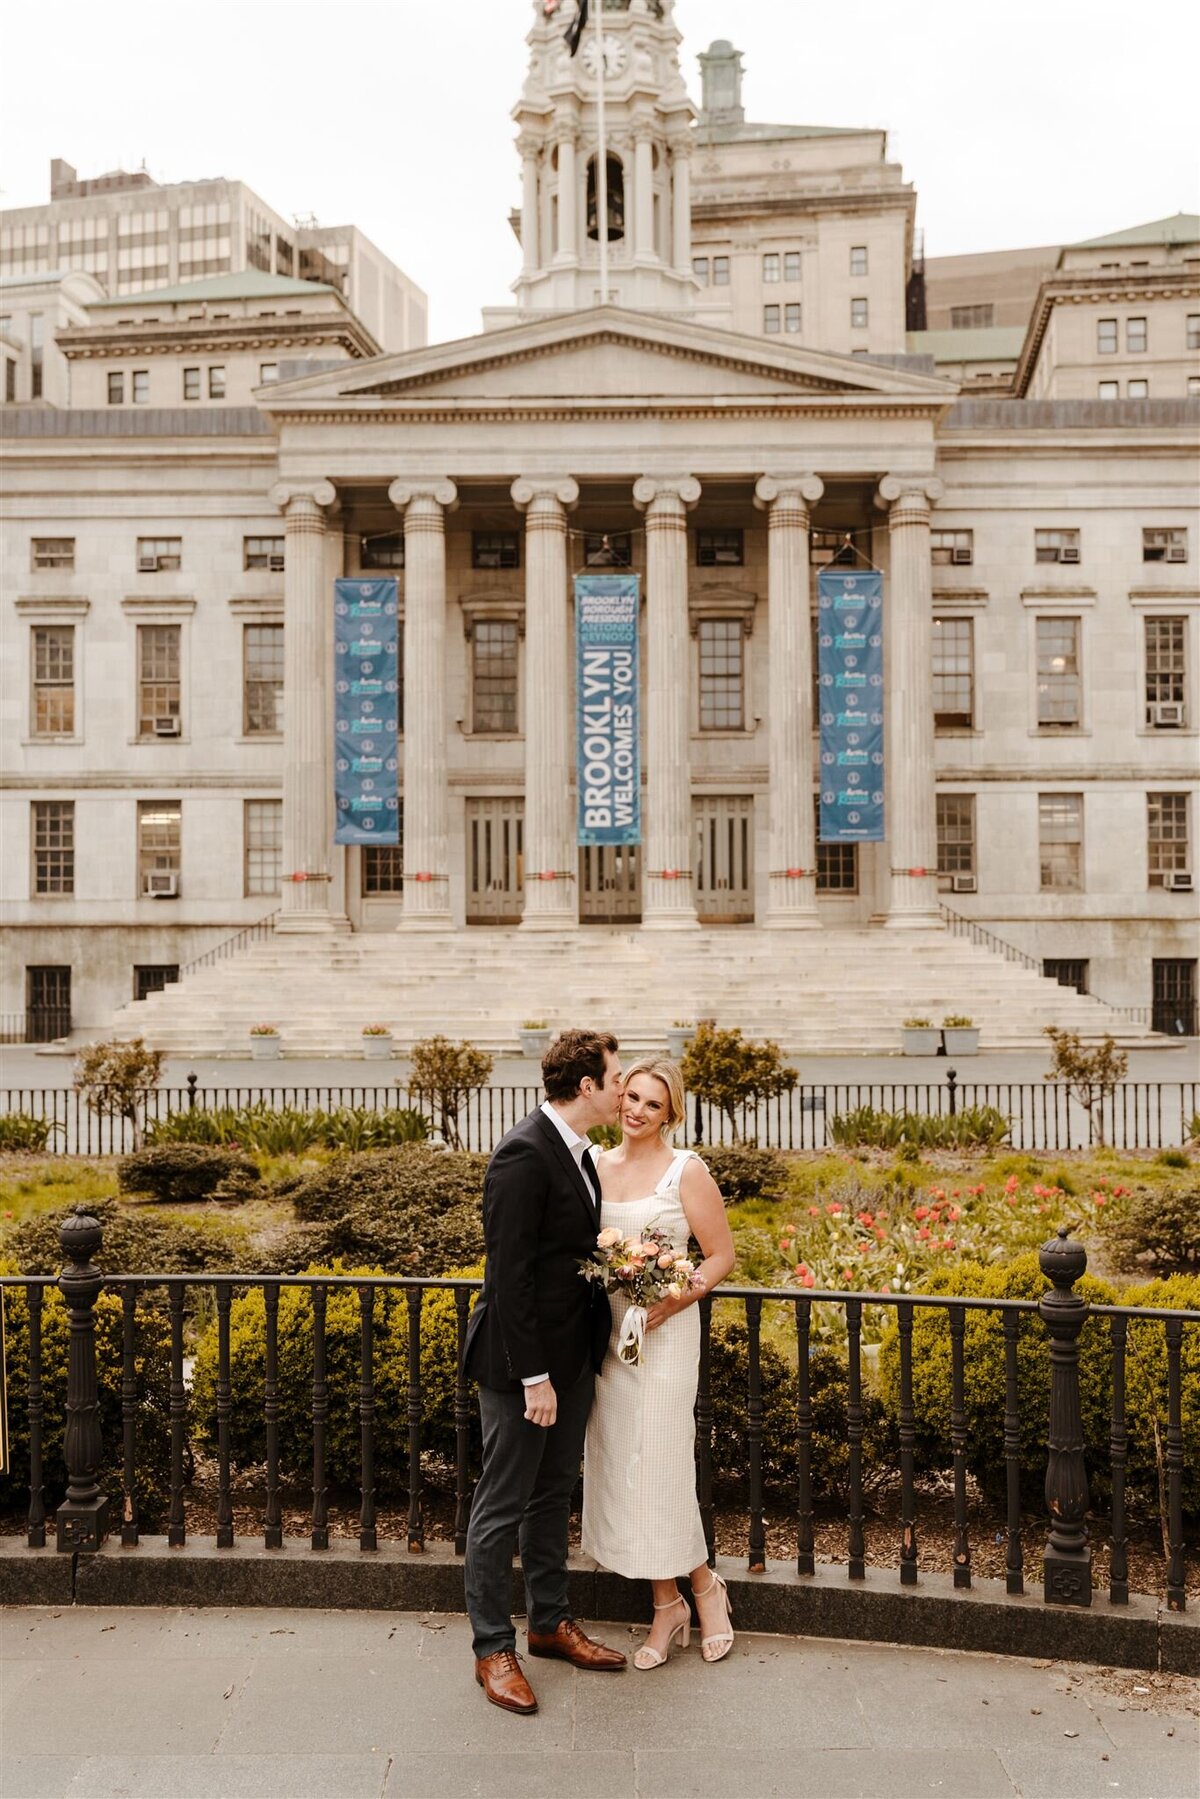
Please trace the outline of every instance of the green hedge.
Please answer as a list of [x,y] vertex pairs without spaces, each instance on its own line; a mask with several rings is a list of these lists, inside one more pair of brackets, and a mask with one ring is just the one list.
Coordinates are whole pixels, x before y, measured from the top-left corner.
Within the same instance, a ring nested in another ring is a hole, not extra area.
[[1200,1271],[1200,1168],[1190,1178],[1178,1183],[1171,1181],[1153,1188],[1139,1185],[1127,1197],[1110,1204],[1102,1216],[1101,1229],[1109,1252],[1117,1267],[1136,1271],[1150,1264],[1155,1275]]
[[738,1145],[699,1145],[696,1151],[704,1160],[728,1207],[749,1200],[778,1201],[786,1195],[788,1188],[788,1163],[783,1155],[774,1150]]
[[[148,1209],[129,1209],[114,1199],[91,1201],[86,1208],[102,1224],[103,1244],[96,1263],[105,1273],[209,1273],[249,1271],[260,1265],[245,1227],[229,1218],[176,1219]],[[76,1208],[72,1207],[56,1214],[45,1214],[27,1220],[9,1232],[4,1249],[21,1272],[58,1274],[63,1263],[58,1241],[60,1225]]]
[[148,1195],[161,1203],[185,1203],[213,1198],[240,1199],[254,1194],[262,1181],[258,1166],[248,1157],[233,1149],[183,1143],[144,1148],[121,1158],[116,1169],[121,1192]]
[[393,1149],[340,1156],[309,1176],[286,1186],[298,1220],[324,1229],[307,1231],[293,1246],[284,1245],[281,1254],[303,1247],[311,1259],[339,1259],[356,1266],[377,1266],[388,1272],[437,1275],[449,1265],[467,1265],[483,1256],[482,1185],[487,1157],[418,1143]]

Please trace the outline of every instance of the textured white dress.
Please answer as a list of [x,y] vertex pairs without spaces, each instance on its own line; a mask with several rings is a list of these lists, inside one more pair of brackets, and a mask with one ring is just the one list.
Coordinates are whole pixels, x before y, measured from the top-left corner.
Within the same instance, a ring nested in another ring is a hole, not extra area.
[[[707,1552],[695,1487],[694,1410],[698,1377],[701,1314],[694,1304],[646,1335],[641,1365],[626,1365],[615,1350],[627,1303],[620,1295],[610,1294],[613,1320],[608,1349],[597,1381],[585,1446],[582,1549],[603,1567],[628,1578],[670,1579],[705,1563]],[[600,1226],[631,1234],[654,1223],[660,1226],[682,1252],[686,1250],[689,1231],[679,1194],[680,1179],[692,1151],[678,1150],[654,1193],[641,1200],[602,1203]]]

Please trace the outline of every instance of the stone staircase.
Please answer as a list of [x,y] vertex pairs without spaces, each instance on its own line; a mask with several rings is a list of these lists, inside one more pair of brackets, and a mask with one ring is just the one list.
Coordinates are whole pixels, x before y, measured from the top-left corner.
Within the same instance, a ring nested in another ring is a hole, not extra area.
[[177,1055],[246,1057],[250,1025],[269,1021],[278,1027],[285,1057],[342,1057],[360,1055],[362,1026],[386,1022],[401,1053],[436,1031],[501,1054],[514,1054],[522,1022],[597,1023],[614,1029],[625,1052],[665,1047],[667,1026],[709,1016],[754,1038],[773,1037],[788,1056],[886,1053],[898,1050],[904,1017],[967,1014],[980,1026],[984,1050],[1040,1048],[1047,1023],[1095,1040],[1110,1032],[1128,1046],[1162,1041],[1106,1004],[1043,978],[1035,969],[940,928],[900,933],[876,928],[790,932],[741,927],[674,934],[595,926],[583,932],[524,934],[512,928],[424,934],[273,935],[186,974],[181,982],[117,1011],[113,1028]]

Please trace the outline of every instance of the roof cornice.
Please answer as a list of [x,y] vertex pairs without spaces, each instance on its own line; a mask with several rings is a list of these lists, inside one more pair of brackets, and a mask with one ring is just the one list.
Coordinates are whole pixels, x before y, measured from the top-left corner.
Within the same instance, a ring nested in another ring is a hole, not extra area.
[[1055,307],[1063,305],[1093,303],[1120,305],[1164,299],[1185,299],[1200,295],[1200,278],[1194,270],[1163,265],[1143,270],[1090,270],[1056,271],[1041,280],[1013,381],[1013,394],[1024,399]]

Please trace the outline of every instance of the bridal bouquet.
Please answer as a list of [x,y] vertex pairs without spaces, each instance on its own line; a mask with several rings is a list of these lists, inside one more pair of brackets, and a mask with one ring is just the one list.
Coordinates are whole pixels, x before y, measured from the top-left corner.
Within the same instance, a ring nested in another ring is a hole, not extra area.
[[651,1224],[635,1235],[625,1237],[611,1226],[599,1233],[593,1255],[579,1263],[583,1278],[602,1283],[605,1292],[621,1294],[631,1302],[624,1318],[616,1352],[626,1365],[636,1366],[642,1363],[647,1311],[652,1305],[669,1296],[678,1297],[690,1291],[695,1283],[695,1267],[692,1261],[674,1246],[663,1230]]

